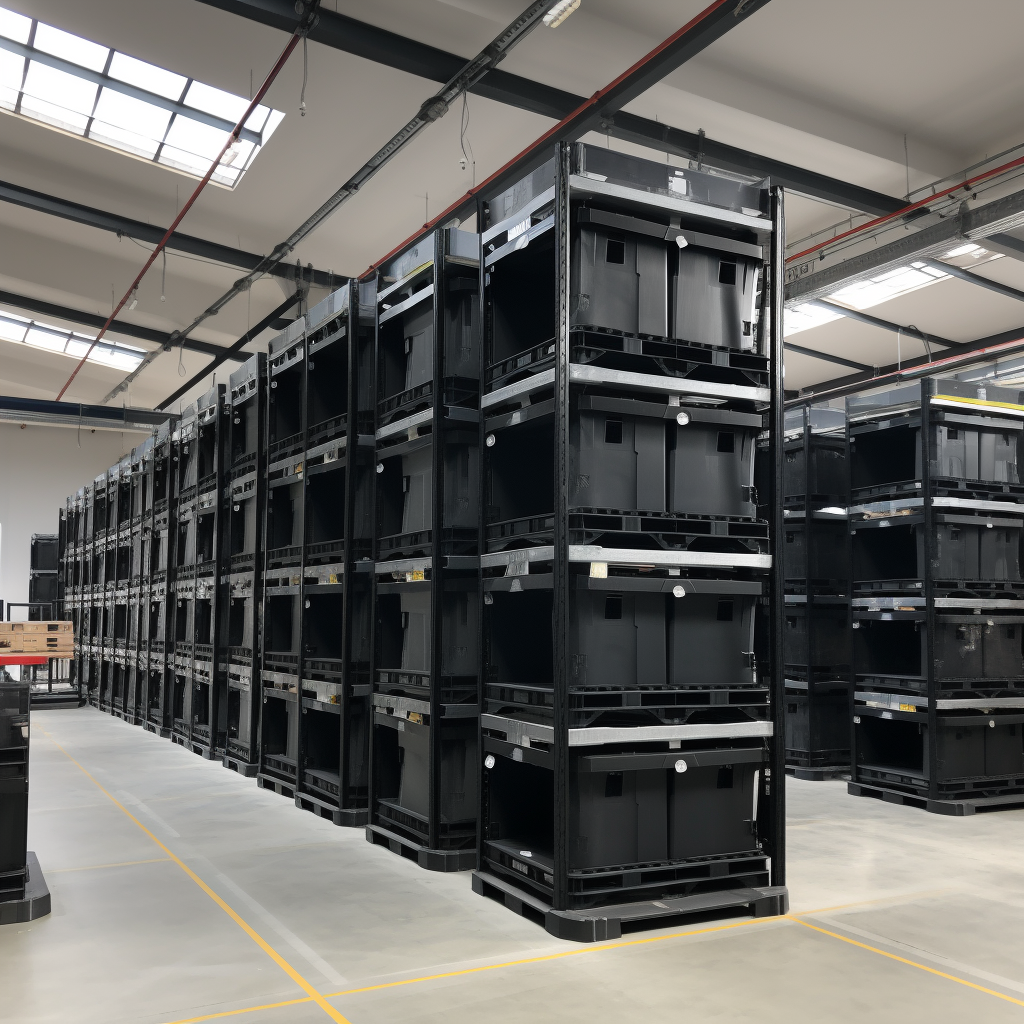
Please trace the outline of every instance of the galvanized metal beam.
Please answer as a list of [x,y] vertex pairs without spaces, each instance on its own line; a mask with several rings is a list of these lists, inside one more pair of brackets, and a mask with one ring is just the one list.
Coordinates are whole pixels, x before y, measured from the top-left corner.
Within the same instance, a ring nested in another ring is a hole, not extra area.
[[960,348],[960,343],[926,333],[913,326],[902,326],[878,317],[825,300],[819,299],[814,301],[810,304],[823,308],[847,318],[875,327],[922,341],[927,347],[933,344],[946,348]]
[[[73,202],[27,188],[10,182],[0,181],[0,200],[29,209],[156,245],[163,237],[167,228],[154,225]],[[263,256],[180,232],[174,232],[166,248],[251,271],[263,261]],[[289,280],[301,279],[323,287],[334,287],[344,276],[292,265],[280,264],[271,271],[272,275]]]
[[[603,131],[617,139],[650,147],[714,167],[759,178],[768,177],[789,190],[828,203],[878,216],[893,213],[905,206],[907,201],[752,152],[621,110],[605,111]],[[309,38],[321,44],[431,81],[446,82],[463,66],[465,58],[323,8]],[[473,94],[560,121],[586,102],[586,98],[498,69],[492,70],[468,90]],[[203,3],[289,33],[297,20],[290,0],[198,0]]]
[[[933,361],[927,356],[921,356],[876,368],[871,372],[851,374],[825,381],[800,390],[798,398],[793,404],[826,394],[830,397],[841,397],[867,389],[898,383],[918,368],[925,367]],[[1020,328],[1002,332],[958,345],[955,351],[948,353],[948,358],[958,361],[957,370],[976,362],[984,362],[993,357],[982,351],[997,345],[1020,341],[1020,350],[1024,350],[1024,325]],[[975,352],[979,353],[976,360],[959,361]]]
[[792,263],[787,266],[786,303],[792,305],[822,298],[856,281],[907,265],[910,261],[938,257],[951,248],[966,241],[981,241],[989,237],[1024,225],[1024,191],[1018,191],[979,207],[967,208],[964,203],[957,213],[939,220],[917,231],[909,232],[893,241],[857,255],[822,267],[818,255],[810,256],[803,263]]

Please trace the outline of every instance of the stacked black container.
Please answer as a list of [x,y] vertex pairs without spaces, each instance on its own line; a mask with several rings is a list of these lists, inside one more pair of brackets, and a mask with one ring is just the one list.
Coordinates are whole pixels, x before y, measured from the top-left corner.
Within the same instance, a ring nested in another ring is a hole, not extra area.
[[262,630],[262,710],[259,784],[293,798],[297,805],[343,825],[366,824],[370,700],[369,654],[371,509],[373,480],[372,437],[372,322],[360,299],[360,285],[352,280],[315,307],[270,344],[269,368],[267,505]]
[[263,584],[263,537],[267,487],[266,462],[267,357],[256,353],[229,376],[228,441],[223,487],[226,535],[220,563],[221,623],[218,676],[225,680],[225,747],[222,764],[249,778],[258,771],[258,738],[260,699],[258,635]]
[[[743,907],[758,915],[785,911],[781,732],[781,577],[770,571],[778,518],[758,520],[752,483],[755,439],[767,427],[772,444],[769,510],[779,508],[782,463],[774,446],[781,433],[780,304],[781,195],[761,186],[641,160],[580,144],[558,146],[554,159],[482,210],[485,349],[482,398],[483,492],[480,850],[474,888],[564,937],[588,941],[618,935],[624,925]],[[754,661],[754,603],[768,597],[772,680],[758,675]]]
[[783,565],[785,592],[786,750],[787,771],[802,779],[830,778],[848,771],[850,758],[849,715],[850,632],[849,627],[849,543],[846,517],[849,483],[845,429],[845,410],[807,404],[787,410],[785,422],[784,465],[784,544]]
[[449,228],[437,230],[380,267],[376,281],[376,507],[374,549],[373,717],[368,840],[417,861],[422,867],[444,871],[471,868],[476,860],[479,601],[479,477],[480,271],[478,235]]
[[145,642],[140,648],[140,661],[144,661],[146,668],[138,717],[146,729],[165,737],[169,736],[173,699],[171,624],[173,601],[174,562],[172,550],[176,530],[174,520],[176,501],[172,500],[173,478],[175,466],[171,424],[160,425],[152,437],[152,446],[142,457],[150,483],[144,505],[142,529],[143,539],[143,567],[146,601],[143,610],[142,634]]
[[0,925],[28,922],[50,913],[50,897],[35,854],[27,850],[28,823],[30,708],[29,683],[23,682],[0,682]]
[[224,531],[222,488],[229,421],[223,385],[217,385],[184,412],[172,438],[173,477],[177,502],[173,548],[174,565],[173,602],[173,686],[171,739],[207,758],[222,757],[226,738],[226,676],[218,675],[221,619],[218,608],[221,593],[218,570]]
[[[33,534],[30,539],[30,570],[28,600],[30,605],[28,620],[42,621],[53,618],[56,614],[59,597],[59,535]],[[30,606],[50,604],[49,614],[43,607],[34,608]]]
[[1021,579],[1020,552],[1024,526],[1024,492],[1018,469],[1024,425],[1024,393],[1018,390],[950,380],[933,380],[847,401],[851,478],[853,681],[853,764],[850,791],[953,815],[1024,803],[1024,647],[1024,583]]

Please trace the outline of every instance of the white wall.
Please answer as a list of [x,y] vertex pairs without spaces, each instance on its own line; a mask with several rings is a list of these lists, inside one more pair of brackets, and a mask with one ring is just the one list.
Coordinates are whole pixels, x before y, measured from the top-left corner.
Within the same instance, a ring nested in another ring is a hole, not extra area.
[[[0,600],[17,602],[27,601],[31,534],[54,534],[58,533],[58,515],[66,497],[111,466],[145,438],[145,433],[51,427],[28,424],[23,429],[16,423],[0,423]],[[24,610],[15,616],[23,619]]]

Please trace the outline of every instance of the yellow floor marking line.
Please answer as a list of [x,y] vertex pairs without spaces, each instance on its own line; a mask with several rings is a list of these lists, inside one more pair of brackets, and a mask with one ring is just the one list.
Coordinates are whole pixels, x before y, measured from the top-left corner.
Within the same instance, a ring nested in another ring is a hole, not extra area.
[[479,966],[345,990],[328,994],[328,998],[333,998],[358,994],[500,969],[555,960],[675,939],[720,932],[773,921],[778,922],[780,917],[750,919],[712,927],[599,945],[590,945],[539,956]]
[[310,1003],[314,1001],[309,997],[304,997],[291,1000],[218,1012],[189,1018],[173,1022],[173,1024],[197,1024],[201,1022],[254,1012]]
[[[726,931],[757,924],[782,921],[781,917],[743,920],[724,925],[690,931],[685,931],[602,945],[590,945],[540,956],[428,975],[345,990],[327,994],[327,998],[336,998],[449,978],[505,968],[560,959],[608,950],[653,943],[673,939]],[[191,1024],[219,1017],[241,1014],[271,1007],[253,1007],[234,1010],[211,1015],[172,1022],[172,1024]],[[291,1003],[274,1005],[291,1005],[311,1001],[307,999],[300,999]]]
[[897,955],[810,923],[798,917],[787,915],[787,918],[804,927],[824,934],[849,944],[901,963],[912,966],[930,974],[949,980],[1019,1006],[1024,1006],[1024,1000],[1019,999],[914,961]]
[[315,1002],[336,1024],[351,1024],[348,1020],[309,982],[186,864],[167,847],[120,802],[110,793],[74,758],[44,730],[43,734],[117,807],[184,871],[198,886],[308,995],[310,1001]]
[[148,859],[74,867],[59,869],[48,868],[46,874],[62,873],[97,870],[160,863],[168,863],[172,862],[171,858],[167,857]]

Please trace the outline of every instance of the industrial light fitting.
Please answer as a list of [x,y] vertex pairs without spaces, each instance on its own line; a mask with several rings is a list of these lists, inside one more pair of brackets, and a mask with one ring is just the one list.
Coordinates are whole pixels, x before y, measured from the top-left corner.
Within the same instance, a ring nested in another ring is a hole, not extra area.
[[582,0],[560,0],[544,15],[542,20],[544,25],[550,28],[556,28],[560,25],[575,11],[579,8]]

